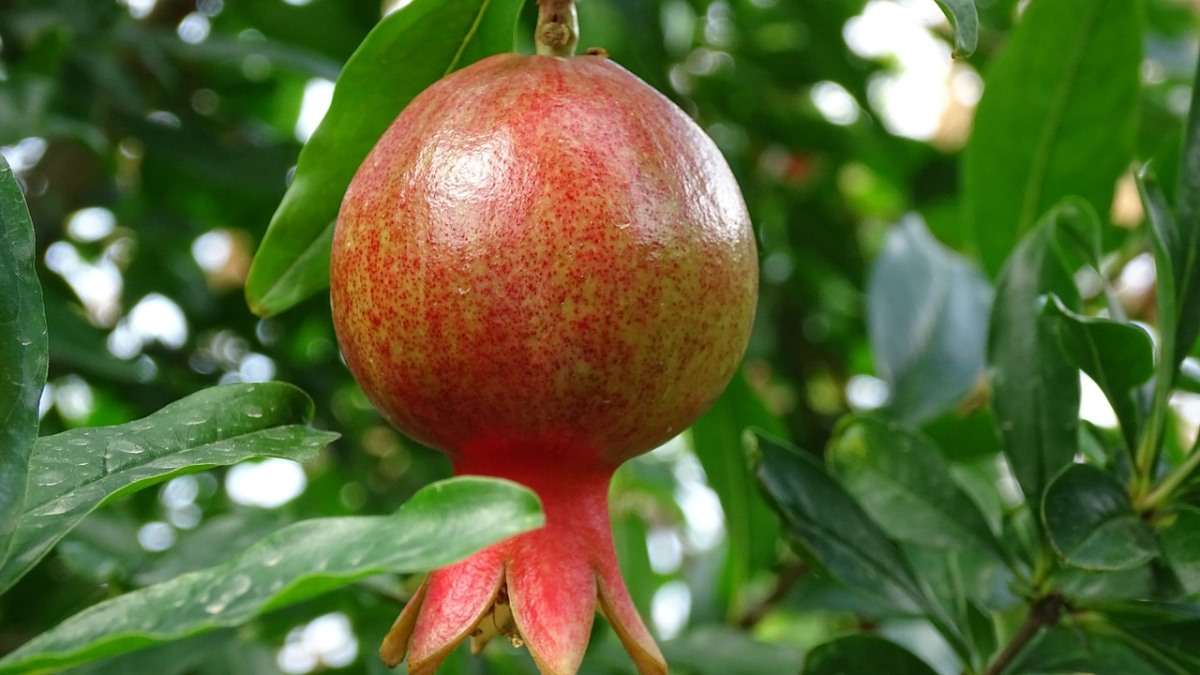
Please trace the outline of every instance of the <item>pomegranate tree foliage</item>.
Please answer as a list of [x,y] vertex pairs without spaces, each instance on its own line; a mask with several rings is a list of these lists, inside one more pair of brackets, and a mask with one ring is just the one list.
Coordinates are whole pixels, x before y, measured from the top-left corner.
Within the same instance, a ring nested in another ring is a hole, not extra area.
[[[868,1],[579,0],[584,47],[598,46],[693,113],[718,142],[740,180],[761,242],[763,278],[758,324],[743,372],[678,446],[622,469],[613,492],[615,536],[631,592],[645,616],[662,615],[686,588],[690,615],[662,644],[679,673],[1087,673],[1148,675],[1200,672],[1200,456],[1172,399],[1200,390],[1200,115],[1186,113],[1196,15],[1179,0],[936,0],[952,25],[934,30],[985,82],[968,140],[946,123],[932,145],[891,135],[874,105],[887,64],[848,50],[842,30]],[[80,672],[261,673],[296,664],[275,658],[313,617],[340,611],[352,621],[358,647],[345,669],[380,673],[373,650],[422,572],[539,523],[536,499],[515,485],[478,479],[444,482],[446,461],[388,430],[338,362],[324,298],[330,227],[344,188],[375,139],[410,99],[449,70],[528,42],[534,4],[517,0],[414,0],[381,20],[379,1],[301,3],[158,0],[143,18],[132,2],[17,0],[0,7],[0,139],[15,167],[0,171],[0,656],[0,673],[78,667]],[[266,456],[304,460],[310,482],[301,495],[273,511],[238,503],[219,485],[231,464]],[[337,79],[329,112],[302,150],[294,135],[295,111],[311,78]],[[496,644],[478,658],[456,652],[443,673],[531,674],[527,655]],[[838,125],[821,116],[805,93],[837,83],[854,102],[857,120]],[[615,638],[600,628],[583,670],[592,675],[630,672]],[[188,333],[182,344],[163,337],[169,318],[129,310],[154,292],[181,308]],[[724,512],[720,538],[697,515],[699,466]],[[100,205],[114,213],[116,228],[96,234],[66,224],[78,208]],[[176,538],[165,552],[138,544],[138,528],[152,522]],[[263,363],[313,396],[285,383],[236,384]],[[1105,424],[1077,412],[1100,391],[1115,413]],[[102,291],[115,272],[120,306],[104,306]],[[227,255],[204,257],[212,241]]]

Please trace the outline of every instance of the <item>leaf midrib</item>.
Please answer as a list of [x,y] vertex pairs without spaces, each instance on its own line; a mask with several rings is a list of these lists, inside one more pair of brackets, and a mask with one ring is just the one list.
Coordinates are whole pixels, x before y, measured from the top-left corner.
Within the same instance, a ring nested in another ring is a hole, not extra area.
[[[79,491],[116,475],[148,466],[156,461],[181,454],[199,451],[218,444],[231,442],[261,434],[270,431],[301,429],[310,429],[315,432],[320,432],[304,424],[286,424],[262,428],[194,446],[186,447],[163,454],[151,456],[148,451],[145,458],[121,466],[115,471],[106,471],[102,474],[72,486],[69,490],[48,500],[39,503],[35,506],[25,509],[23,515],[32,513],[46,506],[59,501]],[[106,468],[108,454],[106,449],[104,459]]]
[[1080,37],[1073,49],[1067,62],[1067,76],[1057,90],[1035,151],[1033,164],[1029,179],[1026,183],[1025,197],[1018,223],[1018,234],[1025,232],[1036,218],[1043,191],[1045,178],[1053,153],[1053,142],[1063,124],[1068,101],[1077,84],[1077,77],[1082,64],[1086,47],[1092,39],[1095,26],[1101,13],[1100,8],[1108,3],[1101,1],[1091,3],[1091,13],[1086,17],[1084,26],[1079,33]]

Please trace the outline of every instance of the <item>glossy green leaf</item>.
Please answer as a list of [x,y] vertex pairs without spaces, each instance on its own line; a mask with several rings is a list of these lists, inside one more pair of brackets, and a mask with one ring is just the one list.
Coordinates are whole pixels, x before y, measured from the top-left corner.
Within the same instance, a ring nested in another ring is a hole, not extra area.
[[48,360],[48,342],[41,287],[36,272],[34,230],[20,185],[5,160],[0,156],[0,563],[5,559],[25,496],[29,458],[37,435],[39,399],[46,380]]
[[726,608],[727,612],[737,612],[739,601],[735,594],[744,588],[754,573],[770,568],[776,557],[775,543],[779,532],[779,521],[756,486],[743,446],[743,434],[748,427],[757,427],[780,437],[784,432],[783,425],[768,411],[740,372],[733,379],[713,408],[693,425],[690,433],[693,448],[704,469],[710,485],[721,500],[728,540],[722,588],[730,597]]
[[761,485],[791,532],[832,575],[846,585],[885,602],[886,606],[905,612],[919,612],[927,603],[916,577],[900,549],[838,483],[830,477],[815,459],[781,441],[756,431],[749,436],[759,459],[757,475]]
[[935,0],[954,28],[955,45],[954,52],[955,57],[961,58],[971,55],[976,49],[978,41],[978,15],[975,4],[975,0]]
[[1074,567],[1064,566],[1054,572],[1050,578],[1053,587],[1058,589],[1066,596],[1077,602],[1084,603],[1098,603],[1131,600],[1150,596],[1153,592],[1156,584],[1155,573],[1150,563],[1136,568],[1116,571],[1093,571]]
[[409,573],[440,567],[465,557],[484,546],[543,524],[537,496],[512,482],[466,476],[436,483],[421,490],[394,515],[313,519],[288,526],[247,549],[231,553],[232,558],[222,565],[191,573],[94,605],[0,659],[0,673],[22,673],[37,669],[58,669],[195,635],[219,628],[241,625],[259,614],[305,600],[374,574]]
[[1141,420],[1136,391],[1138,386],[1150,379],[1154,371],[1154,348],[1152,339],[1146,331],[1134,324],[1085,316],[1072,311],[1058,298],[1052,295],[1044,302],[1044,313],[1056,321],[1056,331],[1064,358],[1095,381],[1105,394],[1117,415],[1128,447],[1131,451],[1135,450]]
[[[90,663],[67,671],[68,675],[182,675],[186,673],[196,673],[198,668],[229,643],[237,643],[236,632],[228,628],[192,637]],[[233,675],[227,672],[221,675]]]
[[886,673],[890,675],[935,675],[936,671],[904,648],[890,641],[872,635],[851,635],[821,645],[813,649],[807,656],[803,675],[854,675],[872,673]]
[[1110,207],[1115,180],[1132,159],[1137,116],[1142,25],[1140,2],[1129,0],[1056,0],[1031,3],[1022,15],[1010,39],[986,72],[984,95],[979,105],[962,165],[967,220],[972,223],[978,248],[988,271],[994,275],[1022,235],[1033,228],[1041,215],[1065,196],[1079,195],[1104,214]]
[[857,416],[844,419],[839,425],[827,450],[826,459],[832,473],[875,521],[892,537],[898,540],[943,549],[983,548],[1003,560],[1006,554],[978,507],[954,480],[938,448],[928,439],[896,423],[873,417]]
[[416,0],[382,19],[342,68],[328,113],[300,154],[296,176],[275,213],[254,260],[246,284],[246,296],[253,312],[266,317],[283,311],[326,287],[333,226],[345,191],[363,159],[399,113],[418,94],[446,74],[489,55],[512,50],[516,19],[524,0]]
[[1173,675],[1189,675],[1200,671],[1200,642],[1195,637],[1200,634],[1200,605],[1193,603],[1141,602],[1128,602],[1103,607],[1103,615],[1108,624],[1116,628],[1118,637],[1126,644],[1137,650],[1147,661],[1155,664],[1164,672]]
[[881,376],[889,383],[892,394],[889,408],[897,417],[913,423],[927,421],[955,405],[978,381],[984,371],[987,317],[993,294],[986,280],[965,258],[941,245],[918,219],[908,219],[893,229],[873,266],[868,287],[868,323],[873,353]]
[[1124,570],[1141,566],[1158,555],[1158,548],[1152,531],[1134,510],[1131,501],[1120,483],[1109,474],[1091,465],[1073,464],[1057,476],[1047,490],[1043,506],[1043,518],[1051,544],[1068,564],[1090,570]]
[[1191,351],[1200,333],[1200,65],[1196,71],[1196,80],[1181,160],[1179,176],[1177,220],[1178,232],[1178,244],[1174,251],[1174,273],[1178,296],[1178,323],[1176,328],[1177,362]]
[[1164,557],[1166,561],[1188,595],[1200,593],[1200,508],[1185,505],[1178,507],[1158,533]]
[[270,510],[251,508],[207,518],[193,530],[180,533],[174,546],[155,557],[151,563],[142,567],[135,576],[137,585],[149,585],[165,581],[182,574],[218,564],[226,558],[228,550],[243,550],[285,524],[283,514]]
[[338,437],[334,433],[316,430],[307,425],[313,414],[313,402],[300,389],[281,383],[227,385],[208,389],[175,402],[145,418],[117,426],[74,430],[39,439],[31,456],[29,491],[14,537],[10,557],[0,569],[0,592],[10,587],[89,513],[108,499],[137,490],[182,473],[233,464],[253,457],[274,456],[304,460]]
[[1153,473],[1158,455],[1161,436],[1167,415],[1168,404],[1177,371],[1176,366],[1185,354],[1177,344],[1180,288],[1177,281],[1182,249],[1182,237],[1177,221],[1167,205],[1165,195],[1147,166],[1138,171],[1136,178],[1146,216],[1146,223],[1156,268],[1156,282],[1155,291],[1158,327],[1160,336],[1154,396],[1146,433],[1142,437],[1137,454],[1138,467],[1146,476]]
[[1106,636],[1093,635],[1077,629],[1058,627],[1045,632],[1035,638],[1030,647],[1020,654],[1006,673],[1036,673],[1040,675],[1076,675],[1080,673],[1088,673],[1092,675],[1163,675],[1161,671],[1151,665],[1131,648]]
[[1028,502],[1036,508],[1050,479],[1073,460],[1078,442],[1079,377],[1076,368],[1063,357],[1053,325],[1043,316],[1040,307],[1042,294],[1054,293],[1069,306],[1077,306],[1078,297],[1072,277],[1061,261],[1056,245],[1057,215],[1052,211],[1033,232],[1025,236],[1007,263],[999,279],[996,298],[990,318],[988,352],[993,398],[992,403],[1001,436],[1003,450]]

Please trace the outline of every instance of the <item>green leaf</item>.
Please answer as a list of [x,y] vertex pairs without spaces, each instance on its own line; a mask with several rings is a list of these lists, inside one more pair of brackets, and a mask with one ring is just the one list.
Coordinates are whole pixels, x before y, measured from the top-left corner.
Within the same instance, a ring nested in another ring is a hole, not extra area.
[[338,436],[306,426],[313,414],[313,402],[299,389],[284,383],[226,385],[207,389],[175,402],[145,418],[117,426],[73,430],[39,439],[31,456],[29,490],[13,541],[11,556],[0,569],[0,593],[9,588],[89,513],[110,498],[138,490],[182,473],[233,464],[253,457],[270,456],[306,459]]
[[969,56],[975,51],[978,41],[978,16],[974,0],[935,0],[954,28],[955,38],[954,56],[959,59]]
[[314,519],[288,526],[233,556],[226,564],[191,573],[94,605],[20,647],[0,661],[0,673],[21,673],[39,669],[58,669],[244,623],[262,613],[291,605],[375,574],[417,572],[439,567],[464,558],[482,547],[543,524],[537,496],[512,482],[466,476],[440,482],[420,490],[395,515]]
[[827,450],[826,459],[832,473],[875,521],[892,537],[898,540],[943,549],[982,548],[1005,560],[1006,554],[977,506],[954,480],[939,450],[931,441],[899,424],[868,416],[854,416],[840,422]]
[[253,508],[240,510],[205,519],[195,530],[180,533],[177,543],[167,551],[155,557],[153,562],[138,571],[135,580],[138,585],[149,585],[165,581],[182,574],[218,564],[226,558],[228,550],[243,550],[270,533],[278,529],[286,522],[277,511]]
[[905,612],[921,612],[928,603],[910,566],[899,548],[839,484],[830,477],[816,460],[805,453],[755,430],[749,438],[759,458],[757,473],[760,483],[791,531],[830,574],[846,585],[885,602],[886,606]]
[[917,423],[931,419],[954,405],[977,383],[985,368],[986,320],[993,296],[989,284],[970,263],[935,240],[919,220],[908,218],[890,232],[882,252],[873,265],[868,288],[868,320],[872,349],[881,376],[889,383],[892,393],[889,409],[902,420]]
[[225,629],[201,635],[188,639],[176,641],[94,662],[69,670],[67,675],[119,675],[130,674],[179,675],[186,673],[195,673],[198,667],[229,643],[237,643],[236,631]]
[[972,134],[962,162],[966,217],[974,226],[975,238],[986,269],[994,275],[1022,235],[1033,228],[1039,216],[1067,195],[1081,196],[1102,213],[1108,213],[1115,181],[1132,159],[1137,118],[1142,26],[1140,2],[1129,0],[1058,0],[1032,2],[1022,15],[1008,43],[986,73],[984,94],[977,109]]
[[1200,594],[1200,509],[1194,506],[1184,505],[1178,507],[1158,533],[1164,557],[1187,594]]
[[1035,638],[1033,644],[1022,653],[1004,673],[1037,673],[1041,675],[1075,675],[1079,673],[1089,673],[1093,675],[1161,675],[1161,671],[1148,664],[1138,653],[1127,646],[1110,638],[1057,626]]
[[1174,272],[1179,304],[1179,318],[1176,330],[1177,360],[1181,360],[1192,348],[1200,332],[1200,65],[1196,71],[1196,79],[1181,160],[1178,191],[1178,247],[1173,251],[1175,260]]
[[684,636],[664,643],[662,647],[665,657],[672,666],[697,675],[759,675],[763,673],[797,673],[803,658],[800,653],[786,646],[761,642],[738,630],[708,626],[691,631]]
[[6,161],[0,156],[0,437],[0,563],[5,559],[25,496],[29,458],[37,435],[39,399],[46,380],[48,363],[48,342],[41,287],[36,274],[34,230],[21,188]]
[[725,572],[722,579],[723,590],[730,596],[726,609],[730,614],[740,611],[737,593],[746,589],[747,583],[756,572],[769,568],[775,561],[779,524],[777,518],[758,490],[744,451],[743,434],[748,427],[758,427],[778,436],[784,435],[784,427],[766,408],[740,372],[732,380],[719,400],[710,411],[694,423],[690,433],[693,448],[704,469],[710,485],[721,500],[728,540]]
[[850,635],[818,646],[809,653],[802,675],[854,675],[872,673],[886,673],[890,675],[935,675],[936,671],[901,646],[882,638],[869,635]]
[[1200,631],[1200,605],[1185,603],[1130,602],[1103,607],[1103,614],[1108,623],[1117,628],[1119,637],[1127,644],[1139,651],[1147,661],[1153,662],[1165,672],[1174,675],[1190,675],[1200,671],[1200,641],[1195,640]]
[[333,227],[343,195],[359,166],[385,130],[416,95],[447,74],[489,55],[513,50],[515,25],[523,0],[416,0],[381,20],[347,62],[338,79],[327,115],[301,152],[295,177],[276,211],[253,262],[246,285],[246,296],[252,311],[264,317],[282,312],[327,286],[329,258]]
[[1043,517],[1051,543],[1060,556],[1070,565],[1090,570],[1105,571],[1125,570],[1141,566],[1158,555],[1158,549],[1152,531],[1133,509],[1131,501],[1122,486],[1109,474],[1091,465],[1073,464],[1057,476],[1047,490],[1043,506]]
[[1025,236],[1007,263],[999,279],[996,298],[990,319],[988,353],[993,394],[992,402],[1000,432],[1003,450],[1029,504],[1036,508],[1050,479],[1073,460],[1078,443],[1079,377],[1077,369],[1063,357],[1052,325],[1040,312],[1041,295],[1053,292],[1069,306],[1078,305],[1077,293],[1072,277],[1061,261],[1056,244],[1058,209],[1045,217],[1037,229]]
[[59,543],[56,552],[58,559],[76,575],[98,584],[127,581],[146,562],[147,554],[137,541],[138,522],[133,517],[102,512],[94,513],[83,521]]
[[1085,316],[1072,311],[1056,296],[1051,295],[1044,303],[1044,315],[1053,318],[1063,357],[1075,367],[1087,374],[1101,389],[1117,414],[1127,446],[1131,452],[1135,450],[1140,426],[1140,411],[1136,395],[1137,387],[1150,379],[1154,371],[1153,341],[1146,331],[1133,324]]
[[1136,457],[1137,467],[1145,475],[1154,475],[1160,450],[1160,441],[1167,416],[1167,410],[1179,363],[1186,354],[1177,344],[1180,290],[1177,282],[1182,248],[1182,237],[1177,221],[1169,209],[1161,189],[1148,167],[1143,166],[1136,177],[1146,216],[1146,222],[1156,267],[1156,284],[1155,289],[1158,326],[1160,337],[1154,396],[1146,432],[1142,437]]
[[1091,571],[1073,567],[1061,567],[1050,576],[1050,583],[1067,597],[1081,604],[1131,600],[1150,596],[1154,591],[1156,580],[1152,565],[1148,564],[1133,569],[1114,571]]

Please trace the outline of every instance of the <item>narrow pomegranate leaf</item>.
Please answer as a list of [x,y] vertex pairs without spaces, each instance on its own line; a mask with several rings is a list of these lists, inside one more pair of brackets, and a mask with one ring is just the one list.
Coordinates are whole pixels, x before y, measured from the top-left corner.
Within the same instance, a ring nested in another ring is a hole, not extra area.
[[307,425],[313,414],[313,403],[300,389],[284,383],[226,385],[207,389],[175,402],[145,418],[117,426],[77,429],[37,439],[29,463],[29,489],[12,538],[11,554],[0,568],[0,592],[7,590],[92,511],[107,500],[184,473],[233,464],[255,457],[270,456],[304,459],[337,438],[337,434],[317,430]]
[[1142,420],[1137,387],[1151,378],[1154,372],[1153,341],[1149,334],[1137,325],[1103,318],[1085,316],[1072,311],[1056,296],[1051,295],[1043,304],[1043,315],[1055,320],[1062,356],[1070,363],[1087,374],[1102,390],[1115,411],[1129,451],[1134,453]]
[[850,635],[822,644],[811,651],[805,661],[804,675],[840,675],[844,673],[888,673],[892,675],[936,675],[934,670],[906,649],[884,638],[870,635]]
[[345,191],[363,159],[397,115],[416,95],[448,73],[489,55],[513,50],[516,19],[524,0],[415,0],[381,20],[346,63],[337,81],[332,102],[326,117],[301,151],[295,177],[276,211],[253,262],[246,285],[246,297],[252,311],[266,317],[282,312],[326,287],[333,226]]
[[913,424],[926,422],[954,407],[977,384],[984,371],[987,315],[992,301],[992,289],[976,266],[935,239],[918,218],[907,218],[889,232],[882,251],[871,266],[867,301],[869,334],[879,374],[890,385],[891,395],[887,407],[893,416]]
[[1035,511],[1050,480],[1073,459],[1078,445],[1079,372],[1075,366],[1063,358],[1055,324],[1041,313],[1042,297],[1052,292],[1070,307],[1078,307],[1078,294],[1071,275],[1059,255],[1058,235],[1060,221],[1072,214],[1056,208],[1042,220],[1038,228],[1026,235],[1007,262],[997,284],[996,296],[989,323],[988,356],[993,396],[992,401],[1004,452],[1030,507]]
[[825,470],[818,461],[804,452],[756,431],[751,437],[759,459],[757,478],[791,532],[828,571],[830,575],[845,585],[870,596],[887,608],[910,614],[919,614],[929,609],[932,604],[902,551],[852,497]]
[[725,614],[732,615],[743,609],[739,604],[746,599],[737,597],[757,573],[771,568],[776,558],[775,542],[779,531],[779,521],[757,487],[743,447],[743,434],[748,427],[757,427],[781,437],[787,432],[784,425],[769,412],[745,380],[744,374],[738,372],[712,409],[693,424],[690,432],[693,448],[704,469],[710,484],[720,499],[725,518],[729,544],[726,552],[719,590],[725,605]]
[[950,22],[954,30],[954,57],[963,58],[969,56],[975,51],[978,41],[978,14],[974,0],[935,0],[942,11]]
[[1191,351],[1200,335],[1200,65],[1198,65],[1179,174],[1177,220],[1179,237],[1175,272],[1179,306],[1179,317],[1176,332],[1176,362],[1180,361]]
[[34,231],[20,185],[6,161],[0,156],[0,563],[5,559],[25,494],[29,458],[37,435],[39,399],[47,377],[48,343],[41,287],[36,274]]
[[485,546],[539,526],[544,522],[537,496],[513,482],[466,476],[433,484],[416,493],[396,514],[384,516],[320,518],[296,523],[272,534],[220,565],[194,572],[94,605],[0,659],[0,673],[22,673],[41,670],[54,671],[227,627],[240,625],[263,613],[297,603],[373,575],[388,573],[410,573],[436,568],[464,558]]
[[1200,593],[1200,508],[1193,506],[1183,505],[1175,508],[1158,531],[1159,540],[1166,560],[1181,585],[1187,594],[1194,595]]
[[962,161],[965,213],[987,271],[994,277],[1021,236],[1032,229],[1041,215],[1067,195],[1084,197],[1099,213],[1108,213],[1116,179],[1132,159],[1138,110],[1139,70],[1142,58],[1142,3],[1129,0],[1058,0],[1031,3],[1019,20],[1009,42],[987,70],[985,91],[977,110],[972,133]]
[[879,417],[858,415],[842,419],[829,444],[826,457],[830,471],[883,529],[896,540],[946,550],[976,549],[989,552],[1002,562],[1009,557],[979,508],[963,488],[956,483],[940,449],[931,440],[895,422]]

